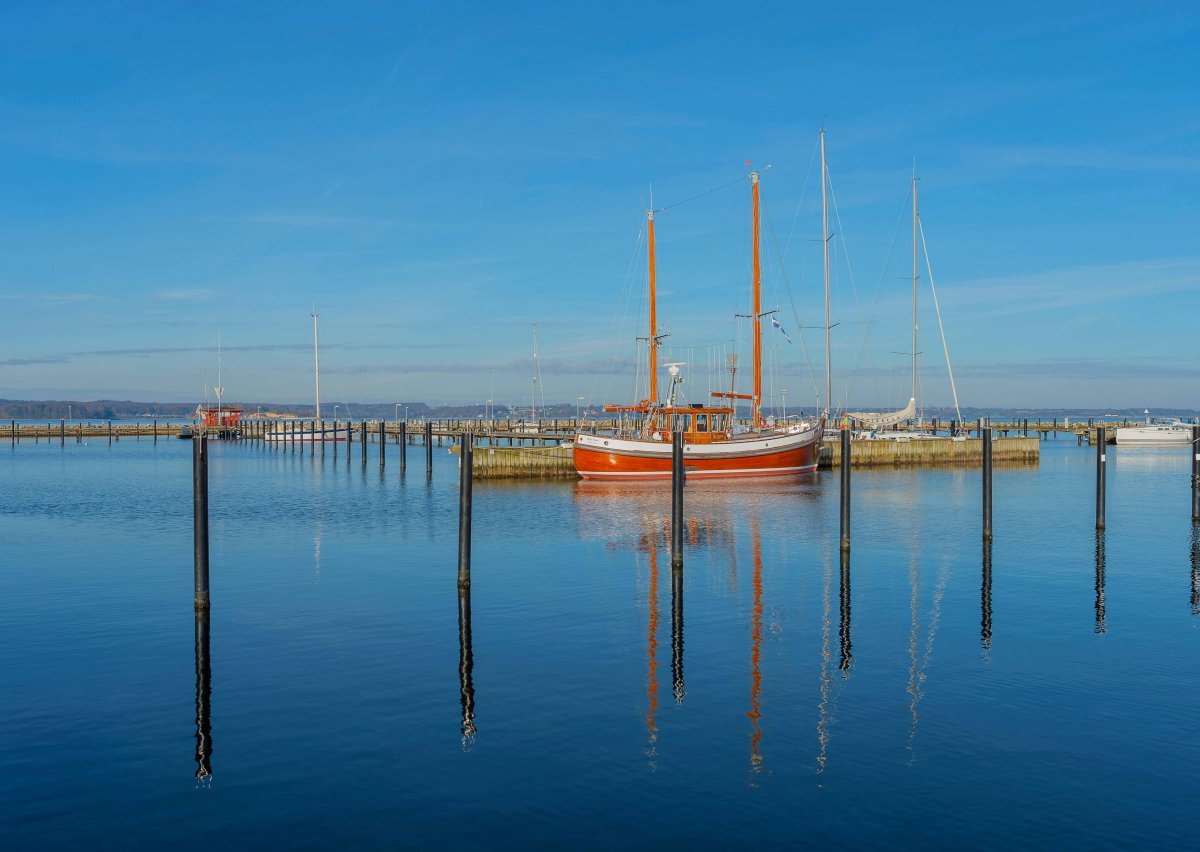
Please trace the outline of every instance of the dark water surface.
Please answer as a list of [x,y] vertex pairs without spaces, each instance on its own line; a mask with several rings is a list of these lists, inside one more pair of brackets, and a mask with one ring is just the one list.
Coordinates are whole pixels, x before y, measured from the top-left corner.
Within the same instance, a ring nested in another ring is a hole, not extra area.
[[252,445],[211,445],[212,601],[208,659],[200,661],[192,601],[191,455],[186,441],[0,446],[0,838],[6,847],[604,847],[792,845],[1038,847],[1194,846],[1200,823],[1200,654],[1186,447],[1109,451],[1108,532],[1097,555],[1092,451],[1062,440],[1044,443],[1041,467],[997,470],[990,583],[985,580],[976,470],[854,472],[854,550],[847,574],[838,562],[837,474],[789,481],[688,486],[687,563],[675,585],[667,548],[668,487],[546,483],[476,484],[473,586],[463,619],[456,589],[457,459],[438,447],[430,481],[418,446],[402,479],[395,444],[382,473],[376,458],[316,457]]

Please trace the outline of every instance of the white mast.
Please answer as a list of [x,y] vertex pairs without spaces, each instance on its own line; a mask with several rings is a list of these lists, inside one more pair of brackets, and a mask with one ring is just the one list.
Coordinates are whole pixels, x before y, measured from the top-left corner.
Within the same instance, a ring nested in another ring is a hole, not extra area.
[[315,404],[315,420],[321,420],[320,405],[319,374],[318,320],[318,315],[315,311],[315,304],[311,315],[313,322],[314,352]]
[[223,424],[221,414],[223,389],[222,382],[222,367],[221,336],[219,331],[218,334],[218,380],[214,390],[217,400],[217,425],[219,430]]
[[537,423],[537,386],[538,374],[537,351],[536,322],[532,324],[532,350],[531,373],[531,421]]
[[827,170],[825,150],[825,130],[822,126],[820,133],[821,161],[821,174],[824,275],[825,333],[826,377],[826,412],[832,411],[831,386],[831,342],[830,338],[831,328],[830,299],[830,266],[827,188]]
[[912,396],[915,400],[917,392],[917,346],[918,324],[918,213],[917,180],[915,174],[915,161],[912,176]]

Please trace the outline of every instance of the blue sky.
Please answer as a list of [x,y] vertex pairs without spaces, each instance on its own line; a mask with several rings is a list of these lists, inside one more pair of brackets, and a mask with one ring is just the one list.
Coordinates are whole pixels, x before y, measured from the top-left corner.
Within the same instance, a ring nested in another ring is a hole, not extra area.
[[[825,123],[837,214],[834,244],[835,402],[901,405],[908,395],[909,273],[908,177],[916,160],[923,218],[962,404],[980,406],[1197,406],[1196,320],[1200,310],[1200,15],[1191,4],[909,4],[808,4],[296,3],[6,4],[0,8],[0,397],[198,399],[214,380],[216,336],[223,338],[227,398],[302,401],[311,398],[310,310],[321,313],[325,400],[528,403],[531,324],[536,322],[545,400],[628,401],[634,394],[635,334],[644,333],[644,215],[652,184],[658,232],[661,325],[673,331],[666,357],[688,362],[689,394],[705,398],[716,362],[745,346],[749,245],[747,160],[766,170],[763,181],[765,297],[796,343],[768,330],[771,395],[811,408],[824,370],[819,329],[822,319],[816,131]],[[923,401],[934,407],[950,400],[925,278],[921,324]]]

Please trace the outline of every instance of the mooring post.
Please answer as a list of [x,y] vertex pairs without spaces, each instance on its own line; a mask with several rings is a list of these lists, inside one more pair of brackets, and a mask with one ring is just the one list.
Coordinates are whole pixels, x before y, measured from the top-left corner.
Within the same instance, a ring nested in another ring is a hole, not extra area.
[[65,446],[65,419],[60,419],[60,443]]
[[10,422],[10,441],[11,445],[15,447],[16,443],[17,429],[16,420],[12,419]]
[[210,604],[209,587],[208,497],[207,450],[207,438],[202,434],[193,438],[194,546],[195,610],[207,610]]
[[400,457],[400,467],[403,472],[406,466],[406,454],[407,438],[406,429],[407,423],[403,422],[398,425],[398,441]]
[[673,568],[683,566],[683,495],[685,475],[684,458],[684,433],[680,430],[672,434],[672,473],[671,484],[672,488],[671,553],[671,563]]
[[365,419],[361,421],[360,436],[361,463],[365,466],[367,461],[367,447],[369,435],[368,430],[368,425]]
[[991,540],[993,535],[992,518],[992,482],[993,462],[992,429],[988,425],[982,429],[982,518],[983,536],[984,540]]
[[385,464],[385,450],[386,440],[385,423],[381,418],[379,425],[379,463],[381,468],[383,468]]
[[1096,529],[1105,529],[1106,467],[1106,445],[1105,426],[1097,426],[1096,433],[1097,458],[1096,465]]
[[112,426],[112,421],[108,419],[107,424],[107,431],[108,443],[111,444],[113,439]]
[[157,421],[155,418],[153,421],[153,430],[154,442],[156,445],[158,434],[157,425]]
[[841,483],[840,506],[840,552],[849,552],[851,544],[851,457],[852,449],[850,425],[848,422],[840,431],[840,479]]
[[471,536],[472,488],[473,460],[473,436],[468,432],[463,432],[460,441],[460,505],[458,585],[461,590],[470,586]]
[[432,421],[427,418],[424,424],[424,445],[427,469],[427,473],[431,474],[432,470],[433,458]]
[[1191,473],[1192,522],[1200,524],[1200,425],[1193,425],[1192,430],[1191,456],[1192,460]]

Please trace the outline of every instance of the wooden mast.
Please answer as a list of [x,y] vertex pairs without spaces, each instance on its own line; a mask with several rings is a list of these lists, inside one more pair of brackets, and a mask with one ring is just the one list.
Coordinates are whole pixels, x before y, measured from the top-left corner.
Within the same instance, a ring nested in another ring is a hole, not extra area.
[[649,389],[648,400],[652,406],[658,401],[657,362],[656,290],[656,270],[654,216],[654,212],[652,208],[647,211],[648,235],[648,270],[649,292],[649,329],[648,333],[649,361]]
[[757,431],[761,426],[761,356],[761,323],[760,236],[759,205],[759,172],[752,172],[750,176],[752,192],[752,288],[753,366],[752,426]]

